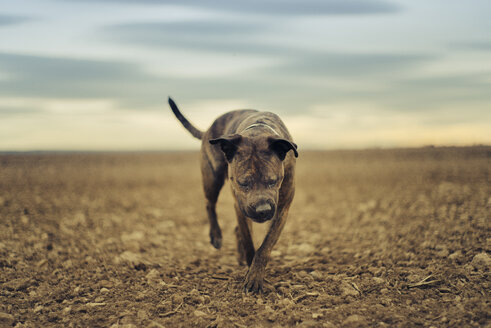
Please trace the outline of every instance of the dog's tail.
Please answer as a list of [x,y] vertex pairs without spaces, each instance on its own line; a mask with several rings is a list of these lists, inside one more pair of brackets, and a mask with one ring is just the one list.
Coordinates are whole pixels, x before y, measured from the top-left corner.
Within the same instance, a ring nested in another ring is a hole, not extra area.
[[173,112],[177,118],[190,133],[196,138],[201,140],[203,136],[203,132],[199,130],[195,127],[182,115],[174,101],[169,97],[168,102]]

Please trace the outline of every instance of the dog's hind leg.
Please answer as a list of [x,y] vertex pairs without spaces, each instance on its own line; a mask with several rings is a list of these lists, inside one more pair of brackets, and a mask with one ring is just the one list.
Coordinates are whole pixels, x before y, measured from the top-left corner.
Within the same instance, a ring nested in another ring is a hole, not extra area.
[[217,220],[216,209],[216,203],[221,189],[224,183],[227,168],[225,163],[221,165],[216,169],[214,170],[208,157],[206,152],[202,151],[201,156],[201,166],[203,187],[206,199],[206,204],[207,214],[210,225],[210,242],[215,248],[220,249],[222,245],[222,235],[220,227]]

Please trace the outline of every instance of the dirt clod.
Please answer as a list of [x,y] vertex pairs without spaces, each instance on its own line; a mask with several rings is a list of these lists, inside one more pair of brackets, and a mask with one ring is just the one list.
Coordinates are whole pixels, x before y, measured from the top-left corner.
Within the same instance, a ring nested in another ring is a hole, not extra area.
[[3,327],[8,327],[12,326],[14,322],[14,318],[13,315],[6,313],[0,312],[0,326]]
[[3,284],[2,287],[10,291],[24,291],[35,282],[33,280],[29,278],[17,278],[19,279],[14,279]]
[[342,324],[345,327],[362,327],[366,325],[366,321],[364,317],[356,314],[352,315],[351,315],[344,320]]
[[474,256],[471,263],[475,269],[482,270],[489,270],[491,266],[491,257],[486,253],[482,252]]

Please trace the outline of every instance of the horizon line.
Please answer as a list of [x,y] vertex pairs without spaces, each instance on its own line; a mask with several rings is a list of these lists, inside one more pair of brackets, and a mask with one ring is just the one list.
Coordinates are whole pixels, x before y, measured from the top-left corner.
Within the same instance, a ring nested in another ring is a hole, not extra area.
[[[52,149],[30,150],[0,150],[0,155],[7,155],[24,154],[28,155],[43,154],[85,154],[122,153],[198,153],[200,149],[144,149],[140,150],[136,149],[127,149],[123,150],[111,149],[100,150],[96,149],[83,149],[79,150],[75,149],[64,149],[56,150]],[[335,148],[310,148],[302,149],[301,152],[324,152],[347,151],[361,151],[380,150],[384,151],[397,150],[436,149],[452,149],[475,148],[491,148],[491,144],[486,144],[476,143],[478,144],[460,145],[432,145],[412,146],[390,147],[377,146],[371,147]]]

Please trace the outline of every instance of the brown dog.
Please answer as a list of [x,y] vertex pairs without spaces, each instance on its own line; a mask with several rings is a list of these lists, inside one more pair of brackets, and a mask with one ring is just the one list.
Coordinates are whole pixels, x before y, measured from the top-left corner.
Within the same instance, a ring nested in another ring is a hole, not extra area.
[[[294,181],[295,157],[298,157],[297,148],[285,126],[278,116],[272,113],[253,110],[240,110],[228,112],[217,118],[206,132],[196,129],[180,112],[173,100],[169,97],[169,104],[176,117],[193,136],[202,140],[200,160],[204,190],[207,202],[206,208],[210,224],[210,232],[211,244],[219,250],[222,243],[222,236],[215,209],[218,196],[226,178],[230,178],[238,223],[236,230],[239,263],[247,262],[249,269],[245,279],[245,291],[259,292],[262,288],[265,271],[273,247],[277,241],[286,221],[289,208],[294,196],[295,185]],[[254,248],[251,232],[251,220],[260,223],[271,221],[268,232],[262,244],[256,252]]]

